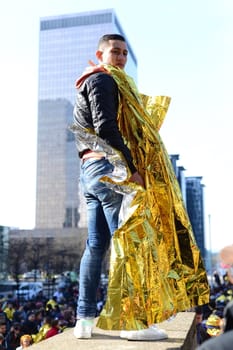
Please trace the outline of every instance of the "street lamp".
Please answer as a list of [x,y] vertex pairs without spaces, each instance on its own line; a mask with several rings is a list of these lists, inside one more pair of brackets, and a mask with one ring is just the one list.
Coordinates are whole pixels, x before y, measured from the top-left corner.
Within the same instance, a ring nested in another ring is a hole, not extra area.
[[212,278],[212,273],[213,275],[212,266],[212,250],[211,233],[211,216],[209,213],[208,217],[208,221],[209,235],[209,263],[210,276],[211,286],[211,288],[213,283]]

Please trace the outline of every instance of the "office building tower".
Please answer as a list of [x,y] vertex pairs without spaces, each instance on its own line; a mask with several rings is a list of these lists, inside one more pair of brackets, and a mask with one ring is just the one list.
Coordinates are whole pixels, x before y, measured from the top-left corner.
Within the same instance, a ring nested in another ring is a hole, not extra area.
[[[73,122],[73,109],[75,98],[75,79],[79,77],[90,60],[96,63],[95,53],[97,48],[98,39],[105,33],[119,33],[126,37],[115,13],[111,8],[106,10],[94,11],[60,16],[41,18],[40,25],[39,70],[38,136],[37,163],[36,223],[36,229],[44,229],[86,227],[86,219],[85,203],[79,189],[78,179],[79,175],[79,164],[73,135],[68,128]],[[130,45],[127,40],[129,51],[126,72],[136,80],[137,61]]]
[[204,259],[206,258],[205,241],[204,208],[204,185],[201,183],[202,177],[186,177],[186,189],[187,209],[194,233],[198,246],[201,252],[201,254]]
[[180,166],[176,163],[179,159],[179,155],[173,153],[170,157],[171,162],[173,166],[176,177],[180,186],[181,191],[184,203],[186,207],[192,227],[197,244],[201,252],[202,257],[206,260],[205,239],[204,214],[204,199],[203,186],[201,182],[202,177],[185,177],[185,168],[182,166]]
[[179,155],[177,154],[172,154],[169,156],[175,173],[177,179],[179,184],[182,196],[185,205],[186,207],[186,186],[185,173],[185,169],[183,166],[179,166],[177,163],[177,162],[179,159]]

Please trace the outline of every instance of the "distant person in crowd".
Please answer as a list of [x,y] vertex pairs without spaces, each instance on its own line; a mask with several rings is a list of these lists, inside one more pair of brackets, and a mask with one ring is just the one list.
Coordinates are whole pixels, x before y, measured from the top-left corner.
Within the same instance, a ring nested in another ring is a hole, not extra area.
[[226,264],[227,267],[228,265],[227,275],[227,279],[229,282],[229,283],[233,284],[233,245],[231,245],[223,248],[220,252],[220,256],[222,263]]
[[7,316],[3,309],[3,306],[1,302],[0,305],[0,321],[5,321],[6,323],[7,319]]
[[[215,296],[215,304],[213,308],[212,314],[205,321],[207,333],[211,334],[211,338],[203,342],[196,350],[233,350],[233,285],[232,287],[233,279],[233,274],[232,270],[233,262],[233,245],[222,248],[220,252],[221,263],[222,262],[227,270],[226,276],[225,274],[224,278],[224,282],[221,286],[221,290],[217,289],[217,292]],[[219,322],[218,317],[220,320]]]
[[25,310],[24,305],[19,305],[18,310],[17,308],[13,315],[13,322],[16,322],[21,323],[25,321],[27,317],[27,314]]
[[66,277],[63,272],[60,277],[59,283],[58,284],[58,288],[61,289],[65,288],[66,286]]
[[55,297],[58,304],[60,304],[64,303],[65,300],[63,290],[62,288],[58,288],[54,293],[53,295],[53,299]]
[[41,327],[43,322],[43,312],[40,308],[39,310],[35,311],[35,321],[37,328],[37,330],[38,332]]
[[220,286],[222,285],[219,273],[216,271],[215,271],[213,275],[215,282],[218,287],[222,287]]
[[6,350],[6,347],[4,345],[5,338],[3,334],[1,332],[0,334],[0,350]]
[[74,327],[76,320],[75,316],[74,311],[68,309],[63,312],[64,321],[66,322],[66,326],[67,328],[72,327]]
[[12,302],[8,301],[10,302],[7,302],[6,307],[5,306],[4,311],[8,319],[8,320],[12,322],[13,321],[13,317],[16,310]]
[[32,337],[28,334],[23,334],[25,335],[21,336],[20,341],[20,346],[15,349],[17,350],[22,350],[26,348],[27,348],[32,345]]
[[59,320],[57,319],[53,319],[51,322],[51,327],[47,332],[45,336],[45,339],[47,339],[56,335],[60,332],[59,324]]
[[8,350],[15,350],[19,345],[20,347],[20,339],[23,334],[22,333],[22,328],[20,323],[14,323],[11,328],[6,337],[7,349]]
[[202,344],[205,340],[209,339],[209,337],[206,332],[206,329],[203,324],[203,311],[201,306],[198,306],[196,309],[196,325],[197,339],[197,343],[198,345]]
[[57,304],[58,304],[57,301],[57,297],[54,295],[52,298],[47,301],[46,306],[46,312],[50,313],[52,309],[54,309]]
[[7,332],[7,324],[5,320],[0,320],[0,333],[3,337],[2,343],[1,343],[4,348],[7,348],[6,338]]
[[[233,300],[226,305],[226,306],[223,313],[224,317],[224,332],[227,332],[233,330]],[[232,347],[233,349],[233,346]]]
[[40,328],[38,333],[34,335],[35,334],[32,334],[32,338],[34,343],[37,343],[45,339],[46,334],[47,332],[51,327],[52,320],[50,316],[46,316],[44,319],[42,326]]
[[222,334],[217,337],[212,338],[204,342],[201,346],[196,349],[199,350],[232,350],[233,348],[233,330]]
[[36,317],[34,312],[30,312],[27,317],[27,318],[22,324],[22,330],[24,334],[35,334],[39,331],[38,330],[36,322]]

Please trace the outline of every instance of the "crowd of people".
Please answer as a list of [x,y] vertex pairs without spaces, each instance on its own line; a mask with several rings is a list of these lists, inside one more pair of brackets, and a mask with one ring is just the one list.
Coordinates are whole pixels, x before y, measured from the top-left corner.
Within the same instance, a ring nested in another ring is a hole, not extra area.
[[[74,327],[76,322],[76,314],[78,291],[78,283],[69,283],[58,287],[51,298],[46,298],[42,292],[38,295],[36,299],[28,301],[20,301],[10,296],[0,301],[0,350],[21,350],[50,337],[54,336],[62,332],[66,329]],[[227,275],[220,277],[218,273],[214,273],[213,278],[213,284],[211,290],[210,303],[196,308],[197,336],[197,342],[200,349],[205,345],[207,340],[215,338],[229,331],[233,331],[233,285],[228,279]],[[97,312],[96,317],[100,313],[104,304],[106,296],[106,286],[102,285],[98,290],[97,297]]]
[[212,285],[210,297],[210,302],[202,307],[197,307],[196,310],[197,342],[200,350],[211,349],[215,349],[215,342],[217,344],[222,342],[222,336],[227,334],[227,338],[231,337],[231,344],[233,340],[233,283],[229,278],[227,273],[222,276],[215,270],[211,283]]
[[[0,350],[21,350],[50,337],[54,336],[64,331],[65,329],[74,327],[76,320],[76,312],[78,292],[78,284],[71,282],[58,287],[51,298],[46,298],[43,293],[40,293],[35,300],[25,301],[20,301],[10,296],[0,301]],[[233,285],[229,280],[227,275],[220,277],[216,271],[213,276],[213,283],[211,291],[210,303],[196,308],[197,336],[197,342],[200,349],[205,345],[207,340],[215,338],[229,331],[233,331]],[[97,315],[101,312],[106,296],[106,286],[102,286],[98,289],[97,308]]]
[[[76,312],[78,292],[78,283],[70,281],[63,285],[58,287],[51,298],[46,298],[42,291],[35,299],[29,301],[16,299],[11,295],[0,300],[0,350],[21,350],[50,337],[54,336],[69,328],[74,327],[76,320]],[[97,310],[97,315],[101,311],[105,296],[105,287],[101,285],[98,291]]]

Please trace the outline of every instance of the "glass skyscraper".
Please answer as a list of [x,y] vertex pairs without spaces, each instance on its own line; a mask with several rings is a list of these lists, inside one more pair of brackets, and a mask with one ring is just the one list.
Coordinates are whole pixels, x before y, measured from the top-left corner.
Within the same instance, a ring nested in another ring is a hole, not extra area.
[[[79,164],[73,134],[67,129],[73,120],[73,109],[75,98],[75,79],[81,75],[89,60],[96,62],[95,56],[98,40],[105,33],[118,33],[123,35],[127,38],[124,33],[113,9],[105,10],[42,18],[40,22],[39,73],[38,120],[37,171],[36,218],[36,229],[86,227],[86,219],[85,203],[79,189],[78,179],[79,175]],[[128,41],[129,54],[126,72],[136,80],[137,66],[137,61]]]
[[186,187],[187,209],[188,213],[193,229],[198,246],[201,252],[202,257],[206,259],[205,238],[204,212],[204,185],[201,183],[202,177],[196,176],[194,177],[186,177]]
[[182,166],[178,166],[176,162],[180,159],[178,154],[174,154],[169,156],[174,169],[177,179],[179,183],[185,206],[186,206],[188,214],[192,227],[195,238],[198,246],[201,252],[202,258],[206,259],[205,237],[205,233],[204,216],[205,215],[204,208],[204,185],[201,183],[202,177],[197,176],[189,177],[185,177],[184,170],[186,169]]

